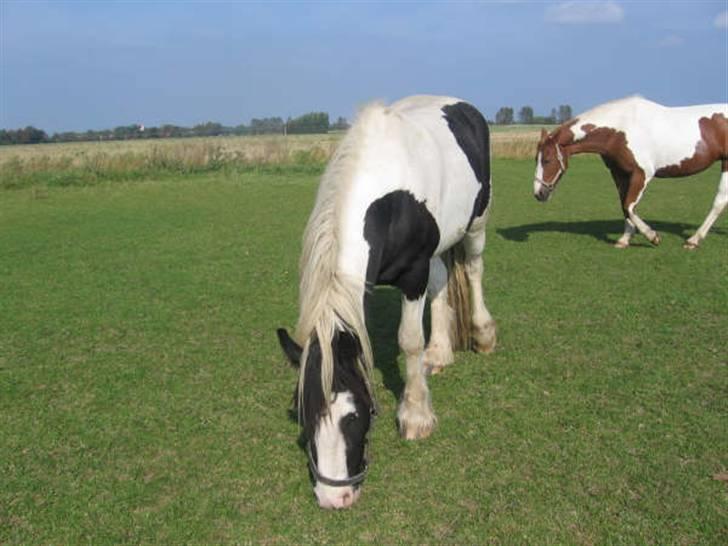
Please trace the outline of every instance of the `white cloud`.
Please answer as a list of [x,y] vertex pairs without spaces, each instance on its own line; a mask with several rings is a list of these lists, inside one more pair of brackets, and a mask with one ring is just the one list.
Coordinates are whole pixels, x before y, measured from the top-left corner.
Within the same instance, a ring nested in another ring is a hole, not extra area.
[[714,22],[714,27],[721,29],[728,29],[728,10],[727,10],[720,13],[715,17]]
[[546,10],[545,19],[549,22],[564,24],[614,23],[620,23],[624,18],[624,9],[616,2],[611,0],[601,1],[590,1],[569,1],[549,6]]

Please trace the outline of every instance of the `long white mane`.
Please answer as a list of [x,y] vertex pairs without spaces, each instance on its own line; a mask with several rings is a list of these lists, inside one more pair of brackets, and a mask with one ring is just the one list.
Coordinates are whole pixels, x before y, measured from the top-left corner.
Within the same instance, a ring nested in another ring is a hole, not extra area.
[[303,392],[306,364],[310,345],[314,339],[318,339],[322,356],[321,369],[321,381],[326,405],[331,402],[334,363],[332,342],[337,331],[347,330],[357,335],[362,347],[362,357],[359,364],[369,392],[373,396],[370,378],[373,366],[372,348],[366,328],[363,303],[364,286],[360,280],[354,279],[338,271],[339,232],[342,197],[348,190],[362,148],[365,144],[367,126],[371,124],[373,118],[380,116],[385,112],[385,107],[378,102],[364,108],[332,157],[320,182],[314,207],[304,233],[300,269],[299,303],[300,311],[296,332],[297,341],[303,346],[298,392],[300,403]]

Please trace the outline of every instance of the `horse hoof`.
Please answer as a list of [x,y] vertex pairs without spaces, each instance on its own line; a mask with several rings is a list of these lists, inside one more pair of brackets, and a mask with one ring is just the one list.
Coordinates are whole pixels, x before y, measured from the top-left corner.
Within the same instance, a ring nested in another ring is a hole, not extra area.
[[437,421],[435,415],[429,410],[401,407],[398,416],[398,422],[401,437],[407,440],[413,440],[424,439],[431,435]]
[[475,352],[487,354],[492,352],[495,349],[497,337],[495,321],[491,320],[481,327],[475,329],[472,334],[472,347]]
[[614,243],[614,248],[621,249],[625,249],[629,247],[629,243],[628,242],[616,241],[618,242]]
[[659,246],[661,239],[659,235],[657,234],[655,234],[653,238],[652,238],[650,242],[655,246]]
[[696,250],[700,244],[695,242],[688,240],[683,244],[683,248],[687,250]]
[[441,372],[447,366],[454,362],[454,358],[452,350],[443,349],[441,345],[432,345],[426,350],[423,358],[423,362],[426,372],[430,375],[435,375]]
[[430,436],[434,428],[435,421],[434,419],[428,423],[424,423],[404,425],[400,424],[400,435],[406,440],[419,440],[424,439]]

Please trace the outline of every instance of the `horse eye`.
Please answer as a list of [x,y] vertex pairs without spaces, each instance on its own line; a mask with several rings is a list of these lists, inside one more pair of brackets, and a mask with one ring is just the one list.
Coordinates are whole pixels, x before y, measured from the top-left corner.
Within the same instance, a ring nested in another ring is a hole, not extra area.
[[344,422],[346,423],[350,423],[354,422],[358,418],[358,414],[356,413],[348,413],[344,418]]

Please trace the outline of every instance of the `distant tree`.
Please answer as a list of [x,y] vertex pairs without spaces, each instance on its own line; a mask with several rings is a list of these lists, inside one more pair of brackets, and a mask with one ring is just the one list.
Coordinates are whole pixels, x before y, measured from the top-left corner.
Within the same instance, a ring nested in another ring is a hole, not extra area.
[[222,135],[225,132],[223,127],[220,123],[212,122],[205,122],[207,123],[195,125],[192,129],[192,134],[195,136],[205,137]]
[[285,123],[281,117],[274,117],[272,118],[266,118],[260,119],[254,118],[251,120],[250,129],[251,134],[257,135],[262,134],[283,134]]
[[507,125],[513,123],[513,108],[509,107],[501,107],[496,114],[495,123],[501,125]]
[[160,129],[157,127],[147,127],[144,133],[144,138],[149,139],[155,139],[160,138]]
[[49,141],[48,135],[43,131],[32,126],[28,126],[24,128],[15,130],[4,130],[0,131],[0,145],[25,144],[33,144],[47,142]]
[[558,112],[558,121],[560,124],[565,122],[572,118],[572,109],[570,105],[560,105]]
[[315,134],[327,133],[329,129],[329,117],[327,113],[319,112],[312,112],[291,120],[288,120],[287,125],[287,132],[290,134]]
[[518,116],[519,122],[522,124],[532,124],[534,119],[534,112],[532,107],[528,106],[523,106],[520,110]]
[[118,140],[125,140],[139,138],[140,134],[140,128],[138,125],[134,124],[135,125],[119,126],[113,129],[113,137]]
[[338,131],[342,131],[347,130],[350,126],[346,118],[342,117],[338,117],[335,123],[331,124],[330,129],[333,130]]

